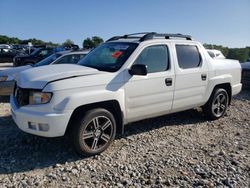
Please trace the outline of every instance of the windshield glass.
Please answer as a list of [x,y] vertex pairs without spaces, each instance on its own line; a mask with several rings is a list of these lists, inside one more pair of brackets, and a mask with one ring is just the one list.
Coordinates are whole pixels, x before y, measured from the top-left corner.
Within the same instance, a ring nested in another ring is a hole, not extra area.
[[34,50],[30,55],[34,55],[37,54],[40,50],[40,48],[38,48]]
[[51,64],[51,63],[59,57],[61,56],[61,54],[55,53],[51,55],[35,64],[34,67],[37,67]]
[[80,60],[78,64],[89,67],[95,68],[101,71],[115,72],[116,71],[120,69],[120,68],[126,61],[139,44],[134,43],[124,42],[114,42],[112,43],[105,43],[101,45],[89,53],[86,57],[81,60]]

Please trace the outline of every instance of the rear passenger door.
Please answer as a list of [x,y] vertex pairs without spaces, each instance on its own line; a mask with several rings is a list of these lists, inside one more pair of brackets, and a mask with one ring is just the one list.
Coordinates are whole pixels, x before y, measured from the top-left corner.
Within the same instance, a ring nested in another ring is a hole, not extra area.
[[207,79],[208,71],[207,73],[208,68],[203,54],[202,54],[199,46],[195,44],[189,44],[177,43],[172,46],[176,53],[175,60],[176,61],[175,66],[176,78],[174,98],[173,107],[173,111],[179,111],[196,107],[204,103],[204,98],[207,86],[207,82],[208,78]]
[[171,111],[173,99],[174,79],[174,71],[171,65],[172,58],[171,57],[167,45],[150,45],[141,50],[138,55],[133,64],[143,64],[147,66],[148,75],[144,76],[140,76],[136,75],[132,76],[128,76],[128,80],[125,85],[125,91],[126,113],[127,120],[130,122],[146,118],[160,115],[165,114]]

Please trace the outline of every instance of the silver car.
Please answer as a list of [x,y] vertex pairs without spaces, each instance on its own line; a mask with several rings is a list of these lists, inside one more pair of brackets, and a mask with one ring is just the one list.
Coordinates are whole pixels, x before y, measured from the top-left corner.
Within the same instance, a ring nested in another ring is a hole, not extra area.
[[14,79],[16,75],[25,70],[35,67],[56,64],[75,64],[90,52],[88,51],[62,51],[53,54],[34,65],[28,65],[17,67],[12,68],[1,71],[0,72],[0,96],[8,96],[13,92],[14,84]]

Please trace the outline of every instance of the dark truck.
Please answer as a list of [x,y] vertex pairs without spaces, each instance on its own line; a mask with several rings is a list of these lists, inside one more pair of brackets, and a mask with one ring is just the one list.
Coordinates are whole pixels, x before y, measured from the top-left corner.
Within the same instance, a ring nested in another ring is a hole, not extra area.
[[5,63],[14,61],[13,60],[13,56],[14,58],[17,54],[17,51],[12,49],[0,48],[0,63]]
[[242,83],[244,88],[250,88],[250,57],[247,62],[243,63],[241,63],[242,71]]
[[45,58],[49,56],[55,52],[55,49],[53,48],[37,48],[30,54],[18,55],[13,58],[13,66],[15,67],[27,65],[31,65],[35,64]]

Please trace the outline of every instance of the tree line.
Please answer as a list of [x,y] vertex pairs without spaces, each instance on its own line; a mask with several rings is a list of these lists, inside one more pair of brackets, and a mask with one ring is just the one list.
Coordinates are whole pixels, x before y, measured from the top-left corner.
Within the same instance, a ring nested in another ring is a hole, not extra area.
[[[250,56],[250,48],[249,46],[244,48],[233,48],[225,47],[221,45],[204,44],[204,47],[208,49],[215,49],[219,50],[223,53],[226,58],[239,60],[241,62],[245,62]],[[69,46],[75,43],[72,40],[68,39],[63,43],[61,44],[50,42],[52,41],[47,42],[34,38],[23,40],[20,39],[16,37],[9,37],[4,35],[0,35],[0,44],[28,44],[28,42],[30,42],[34,45],[40,45],[59,46],[59,45],[68,46]],[[89,37],[83,40],[82,44],[83,48],[87,49],[91,49],[94,48],[100,44],[104,42],[104,41],[101,37],[97,36],[92,36],[94,37]]]
[[0,44],[20,44],[27,45],[29,41],[30,42],[34,45],[47,45],[54,46],[58,46],[61,45],[56,43],[50,42],[52,41],[47,42],[37,39],[33,38],[22,40],[16,37],[9,37],[5,35],[0,35]]
[[[39,39],[33,38],[22,40],[16,37],[9,37],[5,35],[0,35],[0,44],[20,44],[27,45],[29,41],[30,42],[34,45],[39,45],[37,46],[43,45],[56,46],[54,47],[62,45],[63,46],[67,46],[74,45],[74,43],[72,40],[68,39],[64,42],[62,44],[56,43],[50,42],[52,41],[47,42]],[[102,38],[97,36],[92,36],[94,37],[89,37],[85,39],[84,39],[82,44],[84,49],[90,49],[94,48],[100,44],[104,42],[104,41]]]
[[225,47],[221,45],[204,44],[204,47],[207,49],[215,49],[219,50],[223,53],[226,58],[231,59],[235,59],[240,61],[241,62],[245,62],[250,56],[250,46],[243,48],[231,48]]

